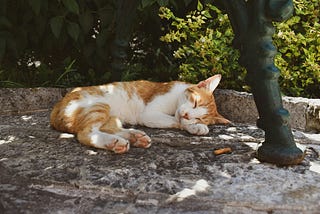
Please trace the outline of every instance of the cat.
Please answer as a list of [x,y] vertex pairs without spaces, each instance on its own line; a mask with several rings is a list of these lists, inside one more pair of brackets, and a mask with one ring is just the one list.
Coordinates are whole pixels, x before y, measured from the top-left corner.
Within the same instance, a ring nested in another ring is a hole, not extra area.
[[145,132],[134,129],[125,129],[121,124],[140,125],[153,128],[173,128],[182,129],[194,135],[206,135],[209,131],[208,124],[229,124],[230,122],[218,113],[213,94],[221,79],[221,75],[217,74],[197,84],[193,84],[177,81],[161,83],[146,81],[116,82],[99,86],[79,87],[70,92],[55,105],[50,116],[50,123],[53,128],[60,131],[76,134],[77,139],[80,143],[97,148],[110,150],[116,153],[124,153],[128,151],[130,146],[145,148],[151,147],[151,139]]

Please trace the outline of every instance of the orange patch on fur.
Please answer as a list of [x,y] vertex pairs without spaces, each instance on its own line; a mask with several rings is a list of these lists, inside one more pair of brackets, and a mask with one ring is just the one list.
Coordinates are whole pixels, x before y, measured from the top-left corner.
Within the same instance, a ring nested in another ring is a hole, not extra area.
[[130,99],[133,95],[133,93],[135,93],[146,103],[150,102],[154,97],[167,93],[172,87],[175,83],[175,82],[160,83],[156,82],[151,82],[142,80],[140,81],[128,82],[124,82],[123,81],[122,86],[127,92]]

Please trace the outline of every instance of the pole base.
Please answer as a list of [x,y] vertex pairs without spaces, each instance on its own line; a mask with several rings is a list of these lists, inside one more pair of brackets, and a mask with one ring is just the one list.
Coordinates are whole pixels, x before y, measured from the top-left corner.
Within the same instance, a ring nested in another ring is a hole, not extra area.
[[301,163],[305,156],[305,151],[300,150],[299,148],[294,146],[292,147],[281,147],[281,146],[264,142],[258,149],[256,155],[257,159],[262,162],[266,162],[274,164],[281,166],[296,165],[300,163]]

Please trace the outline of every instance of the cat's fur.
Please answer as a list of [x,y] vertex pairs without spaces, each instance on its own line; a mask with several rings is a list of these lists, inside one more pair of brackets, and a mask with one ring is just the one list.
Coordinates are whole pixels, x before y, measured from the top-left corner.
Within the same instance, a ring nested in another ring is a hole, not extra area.
[[209,131],[207,124],[226,124],[230,122],[221,116],[217,111],[215,101],[213,96],[213,92],[219,83],[222,75],[216,75],[195,85],[187,83],[175,81],[164,83],[160,83],[145,81],[119,82],[98,86],[94,86],[77,88],[70,92],[59,102],[54,107],[51,114],[51,126],[60,131],[76,134],[77,138],[80,143],[98,148],[111,150],[117,153],[123,153],[129,150],[130,145],[138,147],[148,148],[151,144],[151,140],[144,132],[133,129],[124,129],[121,124],[141,125],[154,128],[174,128],[183,129],[192,134],[199,135],[206,135]]

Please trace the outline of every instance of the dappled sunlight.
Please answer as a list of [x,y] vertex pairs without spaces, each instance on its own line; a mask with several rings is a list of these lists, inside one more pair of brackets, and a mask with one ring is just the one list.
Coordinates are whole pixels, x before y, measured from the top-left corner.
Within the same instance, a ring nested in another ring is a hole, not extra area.
[[241,133],[233,133],[228,135],[226,134],[222,134],[217,136],[221,139],[224,140],[240,139],[242,141],[254,141],[255,139],[255,138],[249,135],[248,135]]
[[219,171],[220,176],[224,178],[231,179],[232,176],[230,175],[231,174],[226,171]]
[[9,159],[7,158],[2,158],[1,157],[0,162],[7,161]]
[[257,150],[259,144],[254,142],[247,142],[243,143],[245,144],[254,150]]
[[310,140],[315,142],[320,143],[320,134],[307,133],[303,133],[304,136]]
[[258,127],[254,126],[248,126],[247,128],[250,130],[258,130]]
[[90,155],[97,155],[98,153],[98,152],[91,150],[87,150],[86,149],[85,154]]
[[[247,134],[242,133],[237,127],[230,127],[225,130],[226,132],[226,133],[218,135],[219,138],[223,140],[229,140],[240,139],[242,141],[250,141],[248,142],[256,141],[256,138],[253,137]],[[246,129],[255,130],[259,129],[258,128],[254,126],[250,126]]]
[[[211,206],[215,209],[227,205],[237,209],[240,203],[246,211],[269,210],[273,206],[277,206],[281,212],[284,205],[290,211],[300,206],[299,200],[312,204],[320,198],[318,194],[320,175],[320,162],[318,156],[319,144],[308,144],[310,141],[301,141],[307,148],[306,160],[301,165],[286,167],[278,167],[272,164],[260,163],[254,156],[255,151],[262,140],[262,131],[250,131],[247,125],[236,125],[231,127],[221,126],[212,127],[210,133],[205,136],[191,136],[183,132],[173,130],[149,129],[144,130],[154,138],[154,145],[149,149],[132,148],[127,154],[119,156],[108,151],[75,144],[69,141],[76,141],[76,135],[67,133],[59,133],[52,129],[48,120],[49,113],[37,115],[31,117],[18,115],[9,123],[0,126],[1,131],[0,146],[0,167],[32,180],[26,185],[25,179],[17,179],[3,184],[20,184],[31,188],[31,192],[47,194],[51,196],[55,194],[64,201],[64,197],[72,198],[72,202],[80,197],[94,201],[94,199],[119,200],[115,202],[123,206],[123,200],[136,203],[131,207],[146,207],[156,212],[159,207],[169,208],[173,207],[184,208],[188,206],[196,212],[213,213],[206,207]],[[227,148],[233,149],[231,153],[222,153],[223,155],[215,155],[214,150],[222,150]],[[30,126],[35,121],[39,126]],[[0,171],[1,177],[5,174]],[[111,209],[105,212],[110,213]]]
[[250,160],[249,164],[257,164],[262,163],[256,158],[254,158]]
[[33,117],[29,115],[25,115],[21,116],[21,119],[24,121],[28,121],[32,119]]
[[17,138],[18,137],[10,135],[5,138],[7,139],[1,140],[0,141],[0,145],[3,144],[7,144],[15,141]]
[[320,142],[320,133],[305,132],[297,130],[293,130],[293,132],[295,139],[305,141],[307,139],[309,141],[313,144],[317,144],[317,146]]
[[310,167],[309,170],[320,174],[320,163],[319,162],[315,162],[311,161],[310,163]]
[[52,166],[48,166],[50,167],[47,167],[43,170],[45,171],[55,168]]
[[167,202],[173,202],[175,201],[180,202],[187,198],[191,196],[195,196],[199,193],[207,192],[210,187],[210,186],[206,180],[202,179],[199,179],[191,189],[189,188],[185,188],[181,191],[180,191],[175,194],[170,196],[167,200]]
[[170,202],[175,201],[179,202],[184,200],[184,199],[194,195],[196,195],[196,194],[195,190],[187,188],[183,189],[182,191],[178,192],[174,195],[170,196],[168,200],[166,201]]
[[228,132],[237,132],[237,128],[235,127],[230,127],[225,130]]
[[240,136],[241,141],[242,140],[251,141],[255,139],[256,138],[251,137],[253,136],[247,135],[244,135]]
[[20,117],[22,121],[23,120],[25,122],[29,122],[31,126],[32,125],[36,125],[37,123],[36,122],[32,122],[33,119],[34,121],[34,117],[31,115],[24,115]]
[[74,138],[74,134],[65,133],[61,133],[59,137],[61,139],[67,139]]
[[305,152],[306,150],[306,146],[299,143],[296,143],[296,145],[301,151]]
[[223,140],[229,140],[234,139],[234,137],[229,135],[221,134],[223,135],[218,135],[219,138]]

